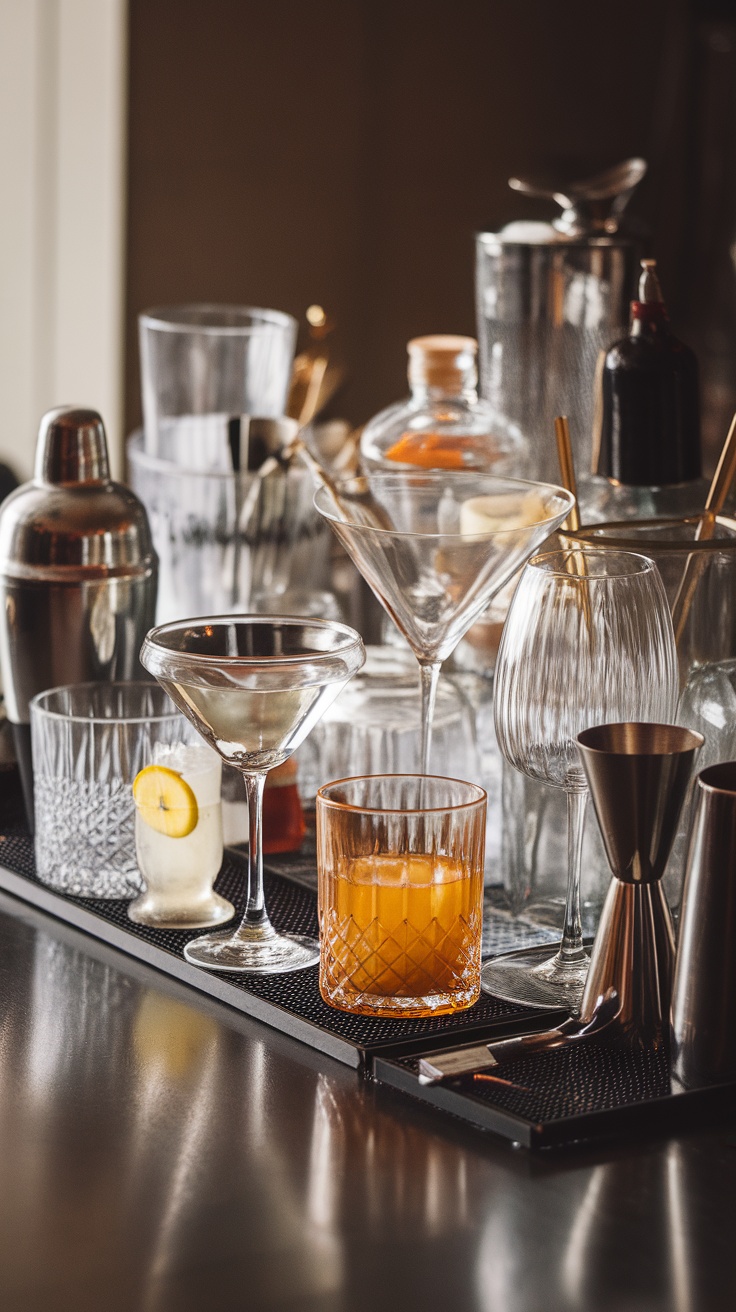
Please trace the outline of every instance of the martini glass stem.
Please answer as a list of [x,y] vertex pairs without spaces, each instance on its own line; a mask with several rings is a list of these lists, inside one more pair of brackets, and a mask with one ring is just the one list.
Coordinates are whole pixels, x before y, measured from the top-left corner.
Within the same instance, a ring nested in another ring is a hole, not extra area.
[[259,937],[274,934],[266,912],[263,882],[262,837],[262,816],[263,796],[266,779],[266,772],[256,773],[244,773],[245,787],[248,805],[249,827],[249,842],[247,876],[246,908],[240,927],[240,932],[247,931],[259,930]]
[[568,878],[562,939],[556,961],[560,967],[581,962],[585,957],[583,945],[580,886],[581,882],[581,868],[585,815],[588,794],[586,789],[567,792],[568,840]]
[[430,772],[430,762],[433,720],[437,688],[441,667],[441,662],[420,662],[421,690],[421,710],[422,722],[421,745],[422,773],[427,776]]

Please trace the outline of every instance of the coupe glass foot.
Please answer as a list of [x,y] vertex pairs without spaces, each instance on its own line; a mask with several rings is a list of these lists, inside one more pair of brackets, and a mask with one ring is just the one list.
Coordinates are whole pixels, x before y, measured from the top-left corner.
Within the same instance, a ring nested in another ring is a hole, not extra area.
[[240,931],[204,935],[189,942],[184,949],[184,957],[190,963],[206,969],[232,973],[275,974],[304,969],[319,962],[319,943],[308,936],[275,934],[272,930],[269,935],[246,937]]

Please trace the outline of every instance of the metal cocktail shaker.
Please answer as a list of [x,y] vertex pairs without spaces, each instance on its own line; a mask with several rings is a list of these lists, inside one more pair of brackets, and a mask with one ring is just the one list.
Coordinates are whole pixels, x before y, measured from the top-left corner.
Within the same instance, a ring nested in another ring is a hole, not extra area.
[[143,674],[137,657],[145,634],[154,623],[158,566],[144,507],[130,490],[110,479],[105,431],[100,415],[92,409],[62,408],[50,411],[41,419],[33,479],[6,498],[0,511],[0,666],[8,720],[12,723],[29,821],[33,824],[33,801],[29,701],[36,693],[61,684],[132,679]]

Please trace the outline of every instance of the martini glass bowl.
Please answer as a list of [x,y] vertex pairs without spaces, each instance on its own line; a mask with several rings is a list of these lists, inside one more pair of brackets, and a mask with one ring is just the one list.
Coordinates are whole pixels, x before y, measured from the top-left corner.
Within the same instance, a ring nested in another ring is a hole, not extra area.
[[305,968],[319,961],[319,944],[308,937],[276,933],[265,910],[262,859],[262,798],[267,772],[285,761],[296,750],[348,680],[362,665],[366,656],[359,634],[342,623],[289,617],[226,615],[179,621],[156,628],[146,636],[140,659],[203,737],[227,763],[243,772],[249,809],[249,842],[245,914],[239,927],[198,937],[185,945],[184,957],[197,966],[234,973],[273,974]]
[[466,473],[435,470],[418,472],[375,472],[316,490],[315,508],[328,521],[357,568],[410,645],[420,665],[422,696],[422,772],[429,774],[432,720],[439,671],[443,662],[490,602],[569,514],[575,500],[566,490],[552,485]]

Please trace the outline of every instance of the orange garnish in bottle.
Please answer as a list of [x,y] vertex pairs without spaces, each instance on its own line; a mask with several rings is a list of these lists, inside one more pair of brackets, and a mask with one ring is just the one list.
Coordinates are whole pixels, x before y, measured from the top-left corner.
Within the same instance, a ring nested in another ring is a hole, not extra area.
[[478,443],[473,437],[455,435],[451,437],[435,432],[424,432],[414,433],[406,432],[386,451],[385,458],[400,463],[409,464],[428,469],[441,469],[460,470],[471,467],[464,458],[466,453],[470,456],[477,455]]

